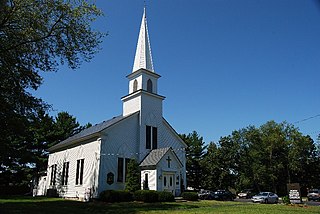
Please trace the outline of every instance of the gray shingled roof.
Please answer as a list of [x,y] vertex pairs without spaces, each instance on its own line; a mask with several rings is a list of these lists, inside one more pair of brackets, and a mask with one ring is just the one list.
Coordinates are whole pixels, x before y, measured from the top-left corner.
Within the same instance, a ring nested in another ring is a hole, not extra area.
[[102,131],[103,130],[109,127],[126,118],[129,117],[134,114],[129,114],[131,115],[125,116],[125,117],[121,115],[113,118],[109,120],[101,122],[102,123],[97,124],[86,129],[85,129],[79,133],[72,136],[49,148],[48,151],[52,151],[71,145],[77,140],[91,135]]
[[147,166],[154,166],[158,164],[158,163],[162,158],[171,148],[172,147],[168,147],[164,148],[161,148],[152,150],[144,159],[141,163],[140,166],[140,167]]

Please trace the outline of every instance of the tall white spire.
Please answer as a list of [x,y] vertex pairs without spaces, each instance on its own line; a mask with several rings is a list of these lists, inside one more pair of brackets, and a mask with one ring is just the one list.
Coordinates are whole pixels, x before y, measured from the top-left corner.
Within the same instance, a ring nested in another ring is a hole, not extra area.
[[142,68],[148,70],[152,72],[154,72],[153,63],[150,44],[148,32],[146,14],[146,9],[144,6],[144,10],[142,19],[140,29],[136,51],[133,68],[132,72],[134,72]]

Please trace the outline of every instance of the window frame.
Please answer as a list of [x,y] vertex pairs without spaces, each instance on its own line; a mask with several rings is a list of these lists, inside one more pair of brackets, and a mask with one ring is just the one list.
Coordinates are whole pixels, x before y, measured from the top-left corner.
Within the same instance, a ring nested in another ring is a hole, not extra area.
[[83,179],[84,163],[84,158],[82,159],[78,159],[77,162],[76,173],[76,177],[75,184],[78,185],[83,185]]

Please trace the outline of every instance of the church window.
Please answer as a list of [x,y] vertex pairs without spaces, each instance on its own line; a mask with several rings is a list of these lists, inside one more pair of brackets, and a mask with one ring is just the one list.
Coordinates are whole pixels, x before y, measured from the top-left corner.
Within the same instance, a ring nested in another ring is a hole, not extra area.
[[157,127],[146,126],[146,149],[157,149]]
[[82,185],[83,183],[83,177],[84,163],[84,159],[80,159],[78,160],[77,161],[76,176],[76,185]]
[[170,186],[173,186],[173,179],[171,175],[170,178]]
[[153,93],[153,84],[150,78],[147,82],[147,91],[151,93]]
[[145,176],[145,178],[143,182],[143,189],[145,190],[149,190],[148,183],[148,173],[146,173]]
[[117,176],[117,182],[125,182],[125,179],[127,175],[128,164],[131,159],[127,158],[118,158],[118,166],[117,173],[118,171]]
[[69,168],[69,162],[64,162],[63,164],[62,179],[62,185],[66,185],[68,184]]
[[136,80],[134,80],[133,87],[133,92],[137,91],[138,85],[138,81]]
[[164,186],[167,186],[167,180],[165,175],[164,178]]
[[51,174],[50,185],[55,185],[56,179],[57,164],[55,164],[51,166]]
[[117,172],[118,170],[117,177],[117,181],[119,182],[123,182],[123,175],[124,159],[122,158],[118,158],[118,168]]

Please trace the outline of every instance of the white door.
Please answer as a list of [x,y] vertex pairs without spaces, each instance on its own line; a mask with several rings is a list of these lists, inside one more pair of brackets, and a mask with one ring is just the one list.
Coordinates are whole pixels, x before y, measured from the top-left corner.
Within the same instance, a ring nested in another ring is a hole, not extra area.
[[176,193],[173,191],[175,191],[174,174],[164,174],[163,179],[163,186],[164,191],[171,192],[172,194]]

